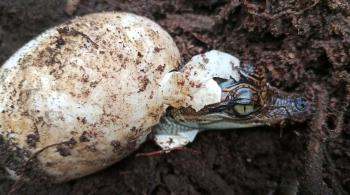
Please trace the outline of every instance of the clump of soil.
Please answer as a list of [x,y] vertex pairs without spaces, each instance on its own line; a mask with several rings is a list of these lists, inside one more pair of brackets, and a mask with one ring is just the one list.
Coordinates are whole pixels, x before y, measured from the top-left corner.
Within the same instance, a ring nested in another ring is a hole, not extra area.
[[[0,64],[4,63],[14,52],[31,39],[47,29],[72,18],[90,13],[105,11],[127,11],[150,18],[158,23],[168,31],[176,42],[184,58],[188,60],[194,55],[215,49],[229,53],[243,60],[266,67],[268,80],[270,84],[288,92],[300,93],[312,102],[312,116],[307,122],[299,124],[286,123],[280,126],[226,131],[210,131],[201,133],[189,147],[200,153],[194,154],[183,151],[177,151],[167,154],[145,157],[134,157],[138,153],[155,151],[160,149],[151,141],[144,144],[134,153],[122,161],[93,175],[61,184],[40,183],[34,184],[24,184],[13,194],[55,194],[59,195],[74,194],[244,194],[283,194],[281,187],[286,184],[299,182],[299,194],[350,194],[350,111],[348,104],[350,97],[350,4],[345,0],[295,0],[287,1],[269,0],[263,1],[237,0],[164,1],[160,0],[138,1],[91,0],[73,1],[42,0],[32,1],[6,1],[0,1]],[[0,181],[0,195],[9,193],[14,182],[1,176]],[[296,178],[285,182],[285,173]],[[0,170],[0,176],[5,175],[4,170]],[[78,2],[77,8],[73,2]]]

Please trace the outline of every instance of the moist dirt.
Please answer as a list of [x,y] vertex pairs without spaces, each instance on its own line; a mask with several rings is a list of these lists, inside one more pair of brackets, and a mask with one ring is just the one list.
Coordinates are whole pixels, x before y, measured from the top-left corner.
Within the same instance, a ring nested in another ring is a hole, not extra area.
[[[270,84],[287,92],[298,93],[308,98],[312,106],[312,115],[305,123],[293,123],[286,121],[279,125],[256,128],[221,131],[207,131],[199,134],[189,148],[198,151],[198,155],[182,150],[160,155],[136,157],[137,153],[150,152],[161,150],[152,140],[148,141],[127,158],[95,174],[76,180],[60,184],[51,184],[47,182],[21,183],[20,187],[14,194],[90,195],[95,194],[195,194],[255,194],[288,194],[283,186],[298,186],[298,194],[350,194],[350,109],[348,105],[350,97],[350,5],[347,0],[292,0],[288,1],[270,0],[263,1],[243,0],[192,0],[187,1],[141,0],[123,1],[107,0],[0,0],[0,64],[2,64],[24,44],[47,29],[73,18],[91,13],[106,11],[126,11],[147,17],[155,21],[170,33],[180,50],[182,57],[186,60],[197,54],[214,49],[229,53],[238,58],[266,68],[267,79]],[[0,195],[8,194],[15,182],[7,179],[4,170],[0,169]]]

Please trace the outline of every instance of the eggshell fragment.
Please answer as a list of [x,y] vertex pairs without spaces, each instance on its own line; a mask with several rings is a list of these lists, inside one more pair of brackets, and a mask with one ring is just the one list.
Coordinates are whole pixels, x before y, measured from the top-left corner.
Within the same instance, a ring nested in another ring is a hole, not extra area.
[[169,149],[178,147],[182,147],[186,145],[190,142],[189,140],[179,135],[157,135],[154,139],[158,146],[159,145],[163,150],[167,150]]
[[[72,148],[63,145],[59,148],[49,148],[37,156],[37,169],[41,169],[52,182],[61,182],[88,175],[114,163],[125,157],[137,148],[145,140],[147,135],[158,122],[161,115],[167,106],[162,104],[162,96],[159,85],[166,73],[176,68],[179,57],[179,52],[171,37],[159,26],[149,19],[128,13],[98,13],[75,19],[45,32],[25,45],[4,64],[0,73],[0,135],[8,144],[7,152],[18,150],[8,161],[14,162],[18,164],[43,147],[74,138],[78,143]],[[7,169],[13,179],[17,179],[22,170],[17,166],[8,166]]]
[[240,61],[235,57],[229,54],[215,50],[202,54],[194,56],[184,67],[180,72],[174,72],[170,73],[162,80],[161,87],[164,103],[177,108],[184,107],[191,107],[197,111],[201,110],[204,106],[220,102],[221,98],[221,89],[213,79],[213,78],[218,77],[226,79],[232,78],[239,82],[240,77],[239,74]]

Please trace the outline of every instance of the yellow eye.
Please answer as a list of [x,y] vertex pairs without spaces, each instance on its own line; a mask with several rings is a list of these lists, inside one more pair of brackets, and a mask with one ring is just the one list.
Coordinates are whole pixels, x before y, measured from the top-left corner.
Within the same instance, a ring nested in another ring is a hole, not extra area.
[[249,114],[254,108],[254,105],[252,104],[236,104],[234,108],[237,113],[243,115]]

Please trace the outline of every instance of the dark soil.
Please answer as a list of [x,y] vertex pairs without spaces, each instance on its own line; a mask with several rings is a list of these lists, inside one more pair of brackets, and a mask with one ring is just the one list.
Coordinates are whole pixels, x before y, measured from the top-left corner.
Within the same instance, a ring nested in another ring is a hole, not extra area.
[[[288,194],[279,189],[287,184],[285,175],[294,175],[299,181],[299,194],[350,194],[350,111],[348,104],[350,97],[350,5],[347,0],[291,0],[287,1],[273,0],[260,1],[246,0],[189,0],[185,1],[143,0],[118,1],[114,0],[81,0],[77,8],[71,7],[66,12],[67,0],[0,0],[0,64],[4,63],[16,50],[46,29],[78,16],[100,11],[127,11],[153,19],[167,30],[175,40],[184,58],[188,60],[194,55],[215,49],[229,53],[241,59],[266,67],[269,84],[288,92],[299,93],[313,101],[313,114],[308,122],[294,124],[288,123],[280,126],[224,131],[208,131],[200,134],[189,147],[200,153],[195,155],[186,151],[174,151],[168,154],[145,157],[135,157],[136,153],[156,151],[160,149],[151,141],[145,143],[134,153],[122,161],[98,173],[73,181],[61,184],[37,183],[25,183],[13,194],[50,194],[54,195],[119,194],[261,194]],[[14,182],[0,177],[0,194],[4,195],[9,192]]]

